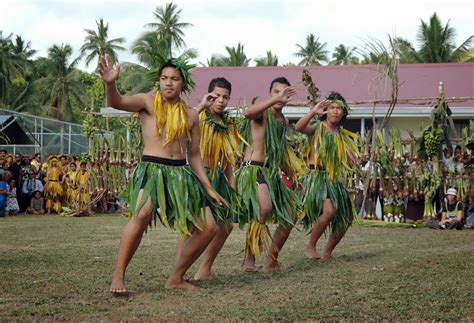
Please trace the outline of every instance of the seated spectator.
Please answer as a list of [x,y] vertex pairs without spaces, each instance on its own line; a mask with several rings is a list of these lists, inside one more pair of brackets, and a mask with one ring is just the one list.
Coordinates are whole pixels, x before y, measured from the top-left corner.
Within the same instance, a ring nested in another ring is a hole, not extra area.
[[464,208],[462,202],[457,200],[457,192],[455,188],[450,188],[447,192],[445,202],[443,206],[441,222],[440,220],[439,224],[441,229],[456,229],[461,230],[463,227],[462,220],[464,216],[464,211],[463,213]]
[[468,205],[466,217],[467,217],[466,221],[466,225],[467,227],[474,228],[474,190],[471,190],[469,198],[469,205]]
[[0,174],[0,217],[4,217],[5,216],[6,208],[6,201],[8,193],[7,184],[3,179],[3,174]]
[[30,206],[28,207],[26,212],[29,214],[45,214],[44,203],[44,199],[45,198],[41,197],[41,193],[40,191],[36,191],[35,190],[34,195],[31,199],[30,204]]
[[7,192],[8,192],[7,196],[6,205],[6,212],[10,215],[16,215],[20,211],[19,204],[17,198],[17,192],[16,181],[14,178],[10,178],[7,188]]

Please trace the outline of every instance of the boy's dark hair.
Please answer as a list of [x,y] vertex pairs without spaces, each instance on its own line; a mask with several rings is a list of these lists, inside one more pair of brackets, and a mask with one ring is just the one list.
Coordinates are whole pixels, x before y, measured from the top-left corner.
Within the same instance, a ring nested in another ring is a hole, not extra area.
[[80,163],[80,166],[84,166],[82,165],[87,166],[87,163],[83,161],[83,162]]
[[271,83],[269,90],[270,93],[273,87],[274,83],[278,83],[285,84],[289,86],[291,86],[290,82],[284,77],[278,77],[274,79]]
[[[327,99],[332,101],[337,100],[342,101],[347,107],[347,103],[343,96],[338,92],[334,91],[332,91],[327,97]],[[338,125],[339,126],[343,126],[347,118],[348,112],[346,108],[342,107],[344,112],[344,115],[340,121]],[[326,114],[319,117],[319,120],[323,121],[327,119],[327,115]]]
[[183,81],[184,82],[185,82],[185,78],[183,73],[180,68],[179,68],[169,60],[166,62],[159,68],[158,73],[158,74],[160,78],[164,69],[169,67],[178,70]]
[[229,92],[229,96],[231,93],[232,87],[230,82],[226,79],[222,77],[218,77],[211,80],[210,84],[209,82],[208,92],[211,92],[217,87],[223,88],[228,90]]
[[68,165],[71,166],[73,165],[77,167],[76,163],[72,162]]
[[33,193],[33,197],[34,195],[35,197],[36,193],[40,193],[41,196],[41,191],[37,190],[36,189]]

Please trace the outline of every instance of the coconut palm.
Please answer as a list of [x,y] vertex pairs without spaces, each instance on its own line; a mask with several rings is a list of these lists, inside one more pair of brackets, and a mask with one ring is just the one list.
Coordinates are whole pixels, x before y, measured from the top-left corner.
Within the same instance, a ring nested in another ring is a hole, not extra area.
[[455,29],[449,26],[449,19],[445,26],[443,26],[439,18],[435,12],[430,18],[429,22],[421,21],[417,36],[417,40],[419,47],[417,54],[419,62],[424,63],[460,62],[469,53],[469,46],[472,42],[474,36],[468,37],[460,46],[456,47],[455,42],[455,38],[456,34]]
[[72,54],[72,48],[69,44],[55,45],[48,49],[48,55],[47,59],[48,71],[47,75],[35,81],[34,85],[37,95],[42,94],[41,101],[45,109],[50,111],[51,116],[62,121],[72,121],[72,107],[71,100],[75,100],[80,107],[85,108],[88,100],[86,91],[79,79],[79,72],[75,68],[78,62],[79,58],[74,59],[71,63],[68,63]]
[[0,30],[0,105],[11,108],[12,100],[15,101],[20,93],[12,93],[12,90],[22,90],[26,85],[31,73],[30,62],[27,60],[36,52],[30,49],[30,42],[26,43],[23,40],[20,36],[16,36],[14,43],[12,39],[13,34],[9,34],[6,38]]
[[272,54],[271,50],[270,50],[266,52],[266,57],[255,59],[256,65],[257,66],[278,66],[278,58],[277,56]]
[[340,45],[336,47],[334,53],[331,55],[334,60],[330,62],[330,64],[335,65],[341,65],[358,64],[359,60],[354,54],[356,51],[356,47],[351,48],[351,47],[340,44]]
[[206,59],[206,63],[200,63],[202,66],[207,67],[213,67],[224,66],[228,66],[228,59],[224,56],[220,54],[212,54],[210,58]]
[[304,46],[297,44],[299,51],[293,55],[303,59],[297,65],[307,65],[305,66],[314,65],[321,65],[321,61],[328,61],[327,56],[328,52],[325,48],[327,43],[319,43],[319,36],[317,39],[313,34],[309,34],[306,38],[306,43]]
[[[158,79],[155,75],[151,75],[150,72],[156,70],[168,60],[168,48],[167,43],[163,38],[162,40],[157,32],[146,32],[134,42],[132,46],[132,53],[137,55],[139,63],[131,63],[127,62],[123,64],[120,79],[122,88],[131,93],[147,92],[153,87]],[[195,59],[198,55],[197,50],[193,49],[187,49],[177,56],[178,57],[184,60]]]
[[226,57],[227,62],[227,66],[248,66],[248,65],[251,60],[252,59],[248,58],[244,52],[244,45],[239,42],[237,46],[237,47],[232,46],[232,47],[227,46],[225,47],[228,54],[228,57]]
[[154,15],[158,22],[154,22],[146,24],[147,27],[151,27],[158,35],[160,39],[163,39],[166,43],[166,47],[169,58],[173,57],[173,47],[180,49],[185,47],[184,34],[183,29],[193,26],[189,23],[179,22],[182,9],[178,9],[177,5],[172,2],[170,3],[166,3],[164,7],[160,6],[155,10]]
[[87,55],[85,62],[87,67],[96,57],[99,57],[102,53],[106,53],[112,57],[113,61],[117,61],[117,51],[125,51],[125,48],[119,45],[125,42],[125,38],[121,37],[110,40],[108,40],[109,36],[108,35],[109,27],[108,23],[103,24],[105,23],[101,17],[98,22],[96,20],[97,30],[87,29],[83,29],[87,34],[85,41],[80,50],[81,55]]

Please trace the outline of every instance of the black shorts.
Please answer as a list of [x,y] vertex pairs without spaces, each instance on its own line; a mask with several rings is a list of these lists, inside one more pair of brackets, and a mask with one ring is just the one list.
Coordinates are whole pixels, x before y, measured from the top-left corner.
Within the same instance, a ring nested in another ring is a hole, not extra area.
[[[242,166],[256,166],[269,168],[269,165],[262,162],[251,160],[249,161],[244,161],[242,164]],[[258,170],[257,175],[257,184],[259,185],[264,184],[268,185],[261,170]]]

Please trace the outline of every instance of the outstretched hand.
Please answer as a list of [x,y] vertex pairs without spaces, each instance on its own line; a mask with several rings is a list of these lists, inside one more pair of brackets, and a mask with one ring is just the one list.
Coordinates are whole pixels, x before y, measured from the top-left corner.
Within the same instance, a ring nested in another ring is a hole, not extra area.
[[279,99],[278,101],[284,104],[285,104],[290,101],[295,94],[296,96],[296,89],[292,86],[290,86],[285,88],[277,95],[279,95],[278,99]]
[[120,70],[120,65],[118,64],[114,64],[112,58],[107,54],[103,55],[100,55],[99,60],[98,68],[100,76],[105,83],[110,83],[115,81],[118,79]]
[[212,93],[208,93],[204,95],[200,103],[201,106],[207,109],[214,103],[217,97],[217,96]]
[[312,109],[316,115],[320,116],[328,113],[328,108],[331,103],[331,101],[329,100],[323,100],[316,104]]

